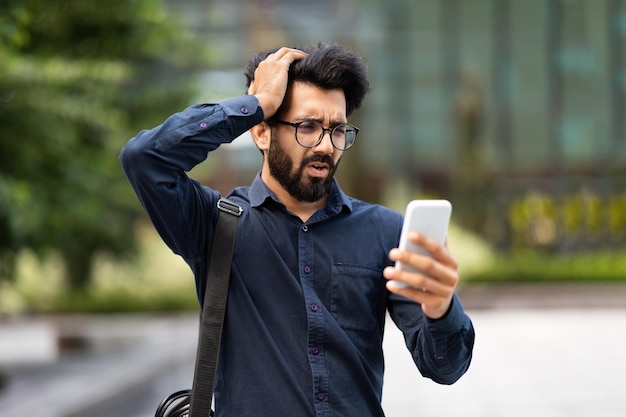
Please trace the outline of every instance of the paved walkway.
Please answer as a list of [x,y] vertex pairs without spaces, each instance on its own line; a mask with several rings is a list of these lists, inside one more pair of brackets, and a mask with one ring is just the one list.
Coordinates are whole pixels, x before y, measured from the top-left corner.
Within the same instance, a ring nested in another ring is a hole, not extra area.
[[[623,380],[626,376],[626,300],[621,289],[610,291],[567,290],[577,292],[578,296],[570,294],[569,301],[546,302],[555,296],[545,289],[542,297],[535,293],[539,288],[517,290],[518,295],[527,292],[526,301],[490,290],[474,288],[471,294],[466,291],[464,301],[475,324],[477,336],[473,363],[468,373],[453,386],[440,386],[420,376],[403,344],[402,336],[391,324],[387,330],[385,342],[387,369],[383,403],[388,417],[442,416],[481,417],[579,417],[621,417],[626,415],[626,402],[623,398]],[[197,328],[195,315],[171,316],[64,317],[45,321],[63,331],[66,343],[86,343],[87,351],[63,356],[56,362],[4,367],[9,375],[8,383],[0,392],[0,417],[152,417],[157,402],[163,395],[190,385]],[[7,323],[0,320],[0,340]]]
[[399,341],[403,336],[394,328],[389,328],[385,342],[387,365],[383,403],[388,417],[426,416],[431,417],[529,417],[626,417],[626,401],[624,394],[626,371],[626,309],[496,309],[496,310],[470,310],[477,334],[473,362],[468,373],[452,386],[440,386],[417,375],[408,354]]

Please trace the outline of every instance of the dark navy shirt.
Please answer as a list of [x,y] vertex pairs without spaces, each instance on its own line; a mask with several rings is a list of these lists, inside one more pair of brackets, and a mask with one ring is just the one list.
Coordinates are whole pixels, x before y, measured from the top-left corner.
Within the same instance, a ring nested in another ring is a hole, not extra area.
[[[419,304],[388,293],[381,270],[390,263],[387,252],[398,244],[403,215],[382,206],[369,204],[346,196],[337,183],[333,183],[328,204],[304,223],[287,209],[257,176],[251,186],[234,189],[229,197],[244,208],[237,233],[215,394],[216,416],[293,417],[318,416],[384,416],[381,406],[384,367],[382,341],[387,312],[404,334],[408,349],[421,373],[439,383],[451,384],[464,374],[470,363],[474,338],[473,328],[456,295],[447,314],[442,319],[432,320],[424,316]],[[170,117],[161,126],[141,132],[123,148],[121,160],[128,179],[161,236],[173,251],[183,257],[193,270],[201,304],[207,269],[207,249],[213,242],[219,193],[188,177],[186,173],[221,144],[230,142],[264,118],[255,96],[245,96],[217,104],[196,105]]]

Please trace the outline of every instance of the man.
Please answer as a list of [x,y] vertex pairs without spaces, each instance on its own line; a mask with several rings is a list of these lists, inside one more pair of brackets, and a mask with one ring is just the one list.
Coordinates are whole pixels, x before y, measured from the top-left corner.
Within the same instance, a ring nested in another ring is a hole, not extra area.
[[[207,268],[207,248],[213,243],[219,193],[187,177],[186,173],[220,145],[229,143],[248,129],[263,155],[262,169],[250,187],[235,188],[228,198],[243,207],[236,240],[215,394],[216,416],[355,416],[383,416],[381,401],[384,368],[382,342],[386,311],[404,334],[408,348],[421,373],[439,383],[452,384],[465,373],[472,357],[474,329],[454,292],[458,279],[457,264],[447,248],[416,234],[411,239],[435,255],[433,259],[397,250],[403,217],[395,211],[345,196],[333,176],[344,151],[353,145],[358,130],[346,119],[361,103],[370,86],[362,59],[339,46],[319,45],[301,50],[284,48],[255,55],[248,67],[248,95],[219,103],[195,105],[167,119],[162,125],[140,133],[122,149],[121,160],[129,180],[164,241],[187,261],[194,273],[201,304]],[[398,260],[426,271],[430,276],[396,270],[392,265]],[[393,279],[412,285],[407,288],[396,288]]]

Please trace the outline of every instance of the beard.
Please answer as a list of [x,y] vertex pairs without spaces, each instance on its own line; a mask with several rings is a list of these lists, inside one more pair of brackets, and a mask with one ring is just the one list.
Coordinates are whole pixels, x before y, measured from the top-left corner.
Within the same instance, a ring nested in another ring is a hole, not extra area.
[[[313,202],[318,201],[330,192],[330,188],[338,165],[333,160],[329,155],[325,155],[315,154],[307,158],[303,159],[300,165],[296,171],[292,173],[293,161],[280,144],[277,138],[272,137],[268,153],[268,163],[270,173],[291,196],[300,201]],[[329,168],[329,175],[325,178],[304,178],[303,173],[306,166],[313,162],[322,162],[328,164]]]

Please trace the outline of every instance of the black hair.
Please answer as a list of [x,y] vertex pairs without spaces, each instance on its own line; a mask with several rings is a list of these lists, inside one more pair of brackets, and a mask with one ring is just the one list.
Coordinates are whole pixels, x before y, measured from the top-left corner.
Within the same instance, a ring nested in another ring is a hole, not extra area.
[[[360,107],[366,94],[371,89],[367,76],[367,68],[361,57],[339,45],[331,45],[321,42],[316,45],[300,48],[295,48],[307,53],[306,57],[293,63],[289,70],[289,84],[297,81],[309,83],[325,90],[342,89],[346,99],[346,114],[349,115]],[[276,52],[280,48],[275,48],[258,53],[252,57],[247,67],[245,74],[248,87],[254,78],[254,72],[259,64],[272,53]]]

